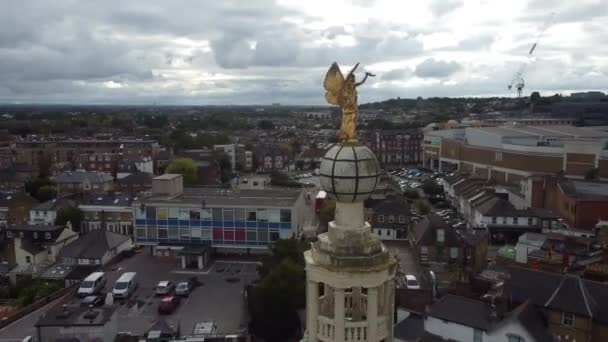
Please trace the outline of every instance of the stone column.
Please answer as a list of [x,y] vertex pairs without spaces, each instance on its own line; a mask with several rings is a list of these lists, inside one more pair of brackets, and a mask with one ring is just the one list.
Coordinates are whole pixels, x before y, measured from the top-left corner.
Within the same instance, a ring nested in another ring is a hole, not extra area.
[[367,330],[368,341],[372,342],[377,340],[378,318],[378,287],[368,288],[367,303],[367,312],[368,332]]
[[307,322],[308,342],[316,342],[317,338],[318,310],[319,302],[318,287],[318,283],[313,281],[307,281]]
[[181,268],[184,269],[186,268],[186,257],[187,256],[183,255],[181,257]]
[[334,337],[334,341],[344,341],[345,339],[345,290],[341,288],[335,288],[334,293],[334,326],[335,330]]
[[204,256],[200,255],[197,257],[198,269],[202,270],[204,266],[203,261],[203,257]]
[[362,293],[361,289],[362,288],[357,286],[352,288],[352,292],[353,310],[352,319],[355,321],[360,321],[362,318],[363,314],[361,304],[362,297],[361,294]]

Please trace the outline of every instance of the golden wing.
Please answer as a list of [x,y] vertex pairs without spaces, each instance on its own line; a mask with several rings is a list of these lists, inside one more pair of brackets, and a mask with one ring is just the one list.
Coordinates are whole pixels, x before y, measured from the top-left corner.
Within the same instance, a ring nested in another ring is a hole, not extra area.
[[329,104],[339,105],[338,101],[338,97],[344,83],[344,77],[341,72],[336,62],[334,62],[329,69],[325,77],[323,86],[327,90],[326,95],[326,99]]

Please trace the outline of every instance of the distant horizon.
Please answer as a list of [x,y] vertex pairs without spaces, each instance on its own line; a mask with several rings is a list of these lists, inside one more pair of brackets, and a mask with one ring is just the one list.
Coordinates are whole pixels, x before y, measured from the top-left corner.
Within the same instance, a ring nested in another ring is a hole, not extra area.
[[[198,104],[176,103],[153,103],[149,104],[139,103],[38,103],[34,102],[28,103],[16,103],[0,102],[0,107],[5,106],[93,106],[142,107],[276,107],[308,107],[331,108],[336,106],[321,104],[292,104],[288,103],[244,104]],[[503,99],[511,99],[515,100],[516,96],[497,96],[436,96],[422,97],[424,100],[438,98],[467,99],[500,98]],[[573,93],[601,92],[608,95],[607,91],[592,89],[588,90],[574,91],[569,92],[565,95],[561,93],[541,94],[542,97],[548,97],[556,95],[560,95],[568,98]],[[415,100],[419,97],[393,97],[382,100],[358,103],[360,106],[375,103],[398,99],[405,100]],[[531,94],[521,95],[526,98]]]

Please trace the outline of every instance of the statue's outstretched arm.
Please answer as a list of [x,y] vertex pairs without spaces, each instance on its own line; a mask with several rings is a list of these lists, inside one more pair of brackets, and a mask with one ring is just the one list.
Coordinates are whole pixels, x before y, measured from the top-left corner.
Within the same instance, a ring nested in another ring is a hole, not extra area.
[[375,74],[369,73],[371,72],[366,72],[364,77],[362,81],[355,83],[355,85],[356,87],[362,84],[366,81],[368,77],[375,77]]

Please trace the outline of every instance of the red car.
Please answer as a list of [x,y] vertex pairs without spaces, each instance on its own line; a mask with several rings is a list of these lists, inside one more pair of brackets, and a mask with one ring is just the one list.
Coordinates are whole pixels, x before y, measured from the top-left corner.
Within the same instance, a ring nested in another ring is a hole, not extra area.
[[180,301],[180,297],[178,296],[169,296],[162,298],[159,304],[158,309],[159,314],[170,314],[174,312],[177,308],[179,305]]

